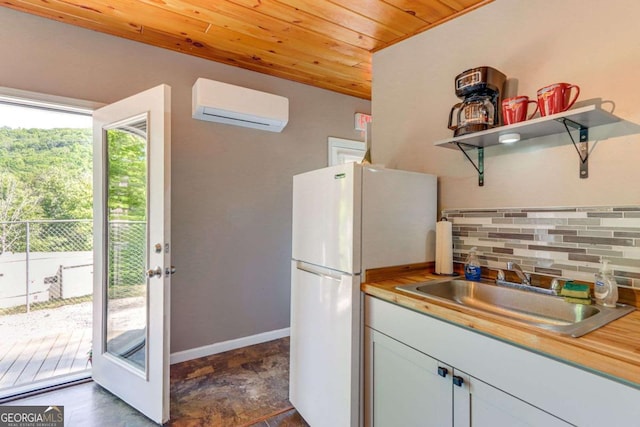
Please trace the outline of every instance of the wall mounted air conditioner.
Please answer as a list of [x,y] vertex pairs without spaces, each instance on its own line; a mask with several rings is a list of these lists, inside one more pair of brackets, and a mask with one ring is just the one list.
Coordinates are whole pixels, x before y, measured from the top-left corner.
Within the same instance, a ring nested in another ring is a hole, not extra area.
[[289,110],[289,103],[288,98],[242,87],[203,78],[198,78],[192,89],[192,118],[276,132],[281,132],[288,122]]

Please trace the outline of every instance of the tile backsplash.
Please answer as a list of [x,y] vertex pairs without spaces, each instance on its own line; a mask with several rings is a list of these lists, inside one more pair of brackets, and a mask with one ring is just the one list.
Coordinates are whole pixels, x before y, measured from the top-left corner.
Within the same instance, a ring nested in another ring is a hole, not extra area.
[[640,288],[640,206],[623,207],[530,208],[480,209],[447,209],[441,214],[452,222],[454,261],[464,262],[471,247],[477,247],[480,263],[487,267],[504,269],[507,261],[518,262],[526,272],[563,277],[592,282],[603,258],[608,260],[619,285]]

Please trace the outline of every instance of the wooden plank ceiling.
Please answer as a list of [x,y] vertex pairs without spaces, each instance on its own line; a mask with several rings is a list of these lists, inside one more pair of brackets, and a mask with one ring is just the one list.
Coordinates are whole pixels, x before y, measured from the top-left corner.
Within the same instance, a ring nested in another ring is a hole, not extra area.
[[200,57],[366,99],[371,98],[371,53],[468,12],[494,0],[194,0],[0,0],[0,4],[6,7],[73,25]]

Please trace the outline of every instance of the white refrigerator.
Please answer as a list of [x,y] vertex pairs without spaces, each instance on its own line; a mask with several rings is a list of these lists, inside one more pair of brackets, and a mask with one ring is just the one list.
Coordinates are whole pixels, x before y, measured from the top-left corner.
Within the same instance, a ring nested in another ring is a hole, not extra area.
[[361,327],[362,321],[360,285],[368,269],[431,261],[435,260],[436,176],[372,166],[349,163],[309,172],[294,176],[293,185],[290,380],[290,401],[311,427],[356,427],[361,425]]

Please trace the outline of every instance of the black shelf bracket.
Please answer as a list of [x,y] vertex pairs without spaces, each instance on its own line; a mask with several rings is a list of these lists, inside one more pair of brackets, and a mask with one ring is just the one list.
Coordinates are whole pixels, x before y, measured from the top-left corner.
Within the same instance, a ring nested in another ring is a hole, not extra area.
[[[455,142],[455,144],[460,150],[474,167],[478,173],[478,186],[484,186],[484,147],[477,147],[459,142]],[[472,148],[477,148],[478,158],[477,164],[473,161],[469,155],[461,146],[462,145]]]
[[[589,156],[588,137],[588,128],[576,122],[566,118],[558,118],[557,121],[563,124],[577,152],[580,159],[580,179],[588,178],[588,160]],[[576,142],[569,128],[570,127],[579,131],[579,141]]]

